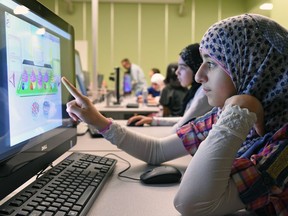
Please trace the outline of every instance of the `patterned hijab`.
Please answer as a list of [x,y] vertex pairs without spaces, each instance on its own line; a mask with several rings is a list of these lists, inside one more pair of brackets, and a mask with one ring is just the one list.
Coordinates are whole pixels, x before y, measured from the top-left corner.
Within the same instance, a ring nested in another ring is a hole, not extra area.
[[232,79],[238,94],[248,94],[257,97],[261,102],[265,111],[265,131],[274,132],[288,122],[288,31],[272,20],[264,16],[253,14],[247,14],[228,18],[217,23],[210,27],[203,37],[200,46],[200,51],[207,54],[221,65],[221,66]]

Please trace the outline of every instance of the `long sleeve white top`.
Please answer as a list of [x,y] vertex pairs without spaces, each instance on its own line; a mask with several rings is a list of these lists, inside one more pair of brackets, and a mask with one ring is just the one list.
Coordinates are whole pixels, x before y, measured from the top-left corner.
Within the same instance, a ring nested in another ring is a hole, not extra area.
[[[212,128],[207,137],[201,144],[186,170],[181,182],[178,193],[176,195],[174,202],[176,209],[183,215],[224,215],[236,211],[245,207],[239,198],[235,184],[230,177],[232,163],[238,150],[248,134],[256,120],[256,114],[250,112],[246,109],[242,109],[238,106],[232,106],[228,105],[220,116],[217,122]],[[181,139],[175,134],[162,138],[151,137],[136,133],[123,126],[122,126],[113,121],[109,129],[103,133],[104,137],[119,148],[135,157],[148,163],[156,165],[188,154],[182,143]]]
[[195,118],[203,115],[212,109],[213,108],[209,105],[207,97],[204,92],[202,86],[200,86],[197,90],[194,96],[189,102],[186,107],[184,114],[182,117],[153,117],[153,119],[151,123],[152,126],[173,126],[172,128],[172,132],[174,132],[180,127],[187,122],[193,118]]

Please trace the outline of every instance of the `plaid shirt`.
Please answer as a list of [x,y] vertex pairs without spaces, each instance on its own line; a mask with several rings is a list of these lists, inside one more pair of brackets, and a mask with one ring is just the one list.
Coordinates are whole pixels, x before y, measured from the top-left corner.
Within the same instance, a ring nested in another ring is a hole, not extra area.
[[[235,182],[239,192],[239,195],[242,201],[246,206],[248,210],[254,211],[257,215],[266,216],[264,215],[271,216],[275,215],[284,216],[288,216],[288,124],[286,124],[266,141],[264,147],[253,151],[250,157],[239,157],[235,159],[232,167],[231,176]],[[180,128],[177,132],[178,136],[182,139],[184,146],[191,155],[194,155],[202,141],[208,136],[208,132],[212,129],[212,125],[217,121],[219,113],[217,109],[213,109],[210,114],[201,117]]]

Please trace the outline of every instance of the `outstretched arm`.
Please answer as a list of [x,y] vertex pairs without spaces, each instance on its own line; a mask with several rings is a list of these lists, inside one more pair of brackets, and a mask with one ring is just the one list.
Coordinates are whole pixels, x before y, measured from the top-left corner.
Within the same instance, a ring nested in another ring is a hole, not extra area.
[[88,97],[82,95],[65,77],[62,77],[62,83],[64,84],[67,89],[75,99],[75,100],[71,101],[67,103],[67,108],[66,110],[71,118],[76,121],[80,120],[85,122],[88,124],[94,125],[97,129],[101,131],[109,125],[110,121],[99,112],[95,107]]
[[177,158],[184,155],[188,154],[184,148],[181,141],[176,134],[170,136],[165,138],[159,139],[152,137],[142,135],[129,130],[126,128],[110,120],[105,117],[98,111],[90,100],[86,97],[80,94],[79,92],[67,79],[63,77],[62,80],[63,83],[75,99],[67,104],[67,111],[70,116],[76,121],[80,120],[92,125],[93,125],[100,131],[107,128],[102,134],[108,140],[113,144],[117,145],[117,147],[121,149],[135,157],[148,163],[155,164],[159,164],[163,162]]

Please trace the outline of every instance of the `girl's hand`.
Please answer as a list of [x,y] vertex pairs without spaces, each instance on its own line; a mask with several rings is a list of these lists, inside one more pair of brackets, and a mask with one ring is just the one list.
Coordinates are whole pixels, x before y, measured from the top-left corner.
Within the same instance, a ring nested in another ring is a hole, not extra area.
[[246,108],[251,112],[255,113],[256,114],[257,120],[254,126],[255,130],[259,136],[263,136],[265,134],[264,123],[264,111],[261,103],[256,97],[249,95],[234,95],[226,100],[224,105],[224,109],[227,104],[233,105],[237,105],[241,107],[242,108]]
[[128,126],[131,122],[135,122],[136,121],[135,125],[138,126],[138,125],[151,124],[152,120],[152,117],[149,117],[141,115],[138,115],[134,116],[128,119],[127,124]]
[[100,113],[96,108],[89,98],[81,94],[64,76],[61,80],[67,89],[75,99],[75,100],[71,101],[67,103],[67,108],[66,110],[71,118],[76,121],[80,120],[89,124],[93,125],[99,130],[106,127],[109,123],[109,120],[107,119],[102,115]]

